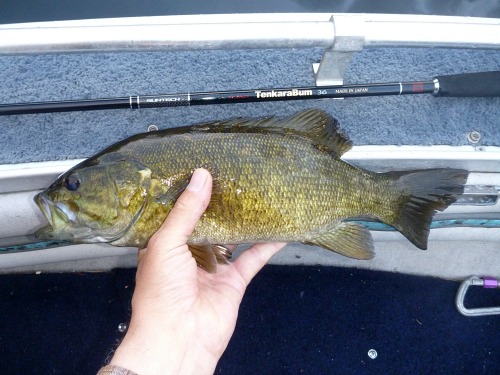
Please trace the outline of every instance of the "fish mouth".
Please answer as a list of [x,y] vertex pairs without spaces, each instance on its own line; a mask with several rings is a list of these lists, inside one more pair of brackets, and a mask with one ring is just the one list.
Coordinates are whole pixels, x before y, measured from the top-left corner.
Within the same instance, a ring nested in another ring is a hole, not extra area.
[[40,192],[35,198],[35,202],[49,222],[54,225],[54,222],[61,221],[65,223],[73,223],[76,221],[76,217],[75,213],[71,210],[67,204],[62,202],[54,203],[44,194]]
[[47,198],[43,193],[38,193],[34,198],[34,200],[36,204],[47,219],[50,224],[52,221],[52,215],[50,207],[50,202]]
[[59,203],[53,203],[44,193],[40,193],[33,199],[50,224],[38,230],[35,234],[37,238],[44,239],[54,239],[56,230],[58,239],[62,239],[61,235],[63,230],[75,223],[76,216],[65,203],[57,202]]
[[41,193],[35,197],[35,202],[49,222],[53,225],[58,222],[67,223],[75,223],[76,219],[76,215],[70,208],[67,204],[61,202],[53,203],[45,194]]
[[72,209],[79,210],[74,204],[61,202],[54,203],[46,194],[45,192],[41,192],[34,197],[34,201],[48,221],[49,224],[37,230],[35,234],[36,238],[43,240],[67,240],[72,242],[85,243],[91,243],[102,242],[107,243],[115,241],[123,237],[134,224],[139,220],[147,205],[147,200],[144,201],[140,208],[125,227],[116,231],[112,229],[105,229],[96,230],[83,225],[78,222],[77,215]]
[[148,204],[148,200],[144,199],[142,205],[128,223],[122,227],[114,228],[100,228],[102,229],[91,228],[79,222],[77,216],[79,208],[71,202],[67,203],[61,202],[54,203],[45,192],[41,192],[34,197],[34,201],[48,221],[49,224],[36,231],[35,235],[38,239],[45,240],[68,240],[72,242],[85,243],[92,243],[101,242],[108,243],[116,241],[125,235],[136,222],[140,219]]

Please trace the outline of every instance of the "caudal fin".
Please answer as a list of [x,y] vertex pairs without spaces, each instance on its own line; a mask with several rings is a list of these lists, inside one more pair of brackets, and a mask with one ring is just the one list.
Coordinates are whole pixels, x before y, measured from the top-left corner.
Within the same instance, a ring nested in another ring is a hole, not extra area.
[[431,169],[425,170],[412,171],[401,173],[392,173],[396,179],[395,182],[397,190],[401,193],[397,201],[397,208],[396,212],[392,212],[391,218],[386,222],[397,229],[411,241],[414,245],[423,250],[427,249],[427,243],[432,219],[436,211],[442,211],[457,200],[464,190],[464,185],[467,179],[468,171],[457,169]]

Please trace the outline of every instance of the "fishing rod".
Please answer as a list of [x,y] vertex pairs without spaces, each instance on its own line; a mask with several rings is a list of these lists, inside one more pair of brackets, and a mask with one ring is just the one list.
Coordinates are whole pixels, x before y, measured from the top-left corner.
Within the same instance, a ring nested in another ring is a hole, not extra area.
[[391,95],[431,94],[437,97],[500,97],[500,71],[483,72],[438,76],[429,81],[422,81],[325,86],[298,87],[208,92],[194,92],[154,95],[138,95],[125,97],[94,99],[4,104],[0,104],[0,115],[12,115],[57,112],[122,109],[134,109],[221,104],[278,101],[316,99],[357,97]]

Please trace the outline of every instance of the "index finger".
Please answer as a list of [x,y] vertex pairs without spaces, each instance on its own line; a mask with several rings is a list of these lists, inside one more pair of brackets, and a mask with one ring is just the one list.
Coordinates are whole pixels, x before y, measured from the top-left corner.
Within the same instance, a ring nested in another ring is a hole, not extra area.
[[264,266],[270,259],[273,256],[284,247],[286,246],[286,243],[258,243],[243,252],[233,263],[234,269],[237,271],[244,281],[247,286],[255,276]]

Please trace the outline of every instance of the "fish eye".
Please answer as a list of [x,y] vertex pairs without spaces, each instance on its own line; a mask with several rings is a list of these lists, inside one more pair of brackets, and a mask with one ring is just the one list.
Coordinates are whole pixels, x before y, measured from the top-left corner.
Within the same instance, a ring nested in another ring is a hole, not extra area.
[[80,185],[80,180],[74,175],[70,175],[72,176],[68,176],[64,181],[64,185],[66,188],[67,189],[71,191],[76,191]]

